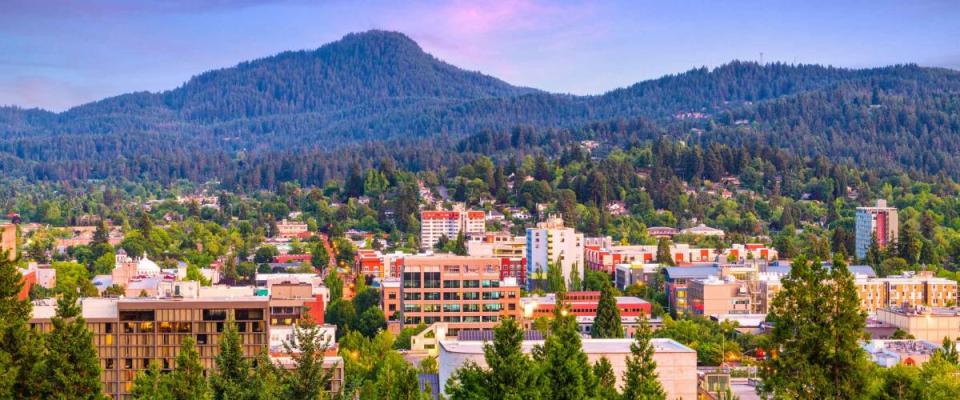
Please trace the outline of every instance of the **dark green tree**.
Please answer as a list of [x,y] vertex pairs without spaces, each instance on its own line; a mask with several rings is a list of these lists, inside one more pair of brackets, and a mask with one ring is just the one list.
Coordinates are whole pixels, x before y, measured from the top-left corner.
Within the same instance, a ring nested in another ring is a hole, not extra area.
[[598,400],[618,400],[621,398],[616,387],[616,377],[611,363],[606,357],[602,357],[593,365],[593,373],[597,380],[598,387],[597,396]]
[[45,397],[68,399],[105,399],[100,378],[101,372],[98,354],[93,344],[93,334],[86,328],[86,323],[81,314],[81,307],[78,303],[79,295],[74,291],[67,291],[58,299],[56,314],[51,321],[53,328],[44,341],[45,347],[44,374],[33,378],[43,380]]
[[592,397],[596,394],[597,383],[586,355],[583,351],[581,336],[574,316],[565,304],[565,292],[561,291],[557,293],[557,299],[553,319],[550,324],[550,332],[547,336],[543,345],[537,347],[534,351],[543,373],[542,379],[550,383],[543,386],[543,393],[548,399],[567,400],[582,399]]
[[158,362],[151,362],[146,370],[137,373],[130,394],[134,400],[170,400],[174,398],[170,390],[168,381],[161,372]]
[[248,397],[251,371],[249,362],[244,356],[238,331],[235,322],[231,319],[225,325],[223,333],[220,338],[219,348],[220,352],[215,356],[216,371],[210,379],[210,386],[215,400],[238,399],[243,399]]
[[865,354],[859,344],[864,335],[865,315],[861,310],[852,275],[843,260],[835,259],[829,272],[821,266],[819,260],[810,261],[802,256],[793,260],[790,274],[783,281],[783,288],[774,300],[768,318],[775,327],[769,341],[778,355],[764,362],[759,372],[763,381],[758,390],[761,394],[784,398],[850,399],[858,397],[867,384],[868,373]]
[[560,261],[548,264],[546,288],[548,292],[555,293],[561,291],[565,291],[566,285],[562,273]]
[[634,341],[631,345],[631,354],[626,360],[627,368],[623,376],[624,386],[622,399],[627,400],[652,400],[665,399],[666,395],[658,379],[656,364],[653,359],[654,349],[651,343],[652,333],[646,319],[642,319],[634,335]]
[[325,245],[322,241],[318,241],[313,244],[311,251],[311,265],[318,270],[322,271],[326,269],[329,265],[330,257]]
[[32,313],[32,306],[28,299],[18,299],[23,286],[22,276],[14,262],[9,261],[6,254],[0,254],[0,398],[36,399],[41,397],[42,371],[42,359],[44,351],[40,335],[29,328],[28,323]]
[[621,316],[617,305],[613,287],[609,283],[602,288],[600,299],[598,303],[596,313],[591,330],[591,336],[594,338],[622,338],[624,334],[621,320]]
[[658,242],[656,262],[665,265],[674,266],[674,261],[672,254],[671,256],[670,247],[670,241],[665,238],[661,238]]
[[494,341],[484,345],[484,357],[488,368],[481,368],[475,364],[469,364],[457,372],[452,380],[448,381],[447,392],[450,399],[497,398],[518,400],[541,398],[540,388],[539,371],[531,358],[522,352],[523,330],[514,319],[504,319],[494,330]]
[[332,378],[333,369],[325,370],[323,367],[324,353],[330,345],[332,338],[326,336],[320,326],[310,320],[302,320],[299,324],[294,326],[293,335],[293,340],[284,343],[285,352],[293,359],[294,367],[285,373],[283,381],[283,397],[291,399],[319,400],[325,398]]
[[181,400],[203,400],[211,398],[210,388],[204,374],[204,370],[199,358],[199,354],[195,346],[195,341],[192,336],[187,336],[182,340],[180,351],[175,360],[175,367],[172,373],[164,377],[164,381],[169,382],[167,385],[174,399]]
[[580,274],[579,268],[576,262],[571,267],[568,291],[578,291],[582,290],[583,284],[583,280]]

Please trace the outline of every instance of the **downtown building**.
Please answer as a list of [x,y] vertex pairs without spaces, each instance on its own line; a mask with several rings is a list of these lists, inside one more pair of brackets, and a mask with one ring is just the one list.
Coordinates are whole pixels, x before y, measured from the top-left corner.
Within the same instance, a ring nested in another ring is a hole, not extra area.
[[546,221],[538,223],[536,228],[527,228],[526,233],[527,290],[545,287],[548,269],[550,265],[559,265],[564,281],[569,283],[574,273],[582,280],[584,271],[586,267],[584,263],[584,237],[582,233],[577,233],[572,227],[565,227],[562,219],[558,216],[552,215]]
[[483,211],[463,210],[456,210],[452,211],[421,211],[421,235],[420,240],[421,248],[426,250],[433,249],[441,237],[445,237],[449,240],[456,240],[458,236],[462,233],[466,236],[472,234],[481,234],[485,232],[485,225],[486,215]]
[[398,261],[400,272],[399,277],[384,279],[382,283],[382,305],[384,314],[391,323],[391,328],[395,329],[410,325],[446,323],[452,335],[462,330],[492,329],[504,317],[519,319],[522,315],[519,303],[520,289],[514,278],[501,278],[501,259],[497,257],[475,257],[441,254],[424,256],[407,256]]
[[887,206],[886,200],[881,199],[876,201],[876,205],[872,207],[859,207],[856,209],[855,226],[855,254],[858,259],[865,258],[872,241],[875,237],[880,250],[897,241],[899,231],[898,214],[896,208]]

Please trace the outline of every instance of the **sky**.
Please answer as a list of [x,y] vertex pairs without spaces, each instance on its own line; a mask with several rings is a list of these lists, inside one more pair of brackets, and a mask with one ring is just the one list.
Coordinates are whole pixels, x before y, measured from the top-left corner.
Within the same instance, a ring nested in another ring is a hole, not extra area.
[[593,94],[701,66],[714,67],[736,59],[768,62],[813,63],[859,68],[905,63],[960,69],[960,1],[842,1],[694,1],[676,0],[588,1],[478,0],[471,1],[203,0],[0,0],[0,104],[60,111],[81,104],[129,92],[171,90],[199,73],[290,50],[313,49],[349,33],[375,29],[396,30],[413,38],[426,51],[451,64],[492,75],[513,84],[564,93]]

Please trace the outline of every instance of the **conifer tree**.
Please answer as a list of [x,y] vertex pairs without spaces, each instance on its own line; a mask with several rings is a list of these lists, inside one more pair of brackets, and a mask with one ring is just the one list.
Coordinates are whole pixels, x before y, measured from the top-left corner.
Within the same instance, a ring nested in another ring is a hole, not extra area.
[[612,365],[606,357],[602,357],[593,365],[593,373],[597,380],[598,387],[597,394],[597,398],[601,400],[620,400],[620,395],[617,391],[616,386],[616,379]]
[[326,336],[318,325],[311,320],[307,319],[294,326],[292,340],[284,343],[285,352],[290,355],[293,360],[294,366],[292,370],[286,371],[283,381],[283,394],[284,398],[310,400],[323,399],[326,395],[327,388],[331,381],[333,370],[326,371],[323,367],[324,353],[329,346],[331,338]]
[[562,273],[560,261],[548,264],[547,277],[547,291],[553,293],[565,290],[565,284]]
[[613,291],[613,286],[609,283],[604,283],[601,294],[596,313],[591,330],[591,336],[594,338],[622,338],[624,334],[622,326],[621,317]]
[[565,304],[566,293],[561,290],[557,295],[557,300],[550,333],[545,339],[544,344],[535,351],[543,373],[542,379],[549,383],[543,386],[547,398],[558,400],[591,398],[596,394],[597,385],[591,366],[582,348],[581,336],[574,315],[570,313]]
[[86,328],[86,323],[81,314],[81,307],[78,303],[79,294],[74,291],[66,291],[57,303],[56,315],[51,319],[52,331],[46,336],[45,345],[44,374],[34,379],[42,379],[44,392],[48,398],[85,399],[103,399],[101,379],[101,370],[97,352],[93,344],[92,333]]
[[646,320],[642,318],[634,336],[634,341],[631,345],[631,355],[626,359],[627,368],[623,377],[624,384],[623,395],[623,400],[652,400],[665,399],[665,394],[659,382],[656,370],[656,364],[653,359],[654,349],[651,343],[652,332]]
[[227,322],[219,343],[219,353],[215,358],[216,372],[211,378],[210,382],[214,400],[238,399],[245,398],[250,380],[250,364],[244,357],[237,328],[235,323],[232,319]]
[[270,359],[265,348],[255,359],[254,373],[251,378],[250,389],[248,398],[251,400],[276,400],[280,399],[282,394],[281,377],[280,372]]
[[768,317],[775,327],[770,339],[777,356],[766,361],[760,371],[763,382],[759,389],[761,394],[782,398],[797,398],[844,399],[857,397],[868,382],[868,368],[865,354],[859,345],[865,325],[865,315],[861,310],[852,276],[842,259],[835,259],[829,273],[820,264],[819,260],[809,261],[802,256],[793,260],[790,274],[782,280],[783,288],[774,300]]
[[168,400],[173,398],[172,394],[169,389],[169,382],[165,381],[159,366],[156,362],[151,362],[146,370],[139,372],[135,378],[133,387],[130,394],[134,400]]
[[0,254],[0,398],[20,398],[25,399],[36,398],[40,396],[39,380],[35,378],[40,376],[41,359],[43,352],[41,337],[27,326],[32,312],[32,306],[28,299],[19,299],[19,294],[23,287],[22,277],[15,263],[8,260],[6,254]]
[[662,238],[658,241],[657,256],[656,261],[661,264],[670,266],[674,265],[674,261],[672,256],[670,253],[670,243],[668,239]]
[[204,370],[199,359],[199,354],[195,347],[195,341],[191,336],[187,336],[182,341],[180,351],[175,360],[176,365],[174,371],[163,379],[169,383],[167,385],[173,397],[178,400],[202,400],[209,399],[211,395],[207,381],[204,375]]

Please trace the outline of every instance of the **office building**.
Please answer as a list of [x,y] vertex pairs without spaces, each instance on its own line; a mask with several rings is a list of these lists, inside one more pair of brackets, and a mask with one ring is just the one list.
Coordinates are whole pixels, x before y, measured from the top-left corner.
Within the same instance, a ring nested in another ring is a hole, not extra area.
[[502,317],[520,318],[521,314],[519,303],[519,286],[514,278],[501,279],[501,259],[496,257],[479,257],[444,255],[408,256],[399,260],[401,273],[399,277],[385,279],[382,284],[382,303],[385,316],[404,325],[432,324],[438,322],[446,322],[453,334],[462,329],[489,329],[495,326]]
[[11,261],[17,259],[17,229],[15,224],[9,223],[0,224],[0,253],[6,253],[7,259]]
[[876,201],[875,207],[858,207],[856,211],[855,224],[855,254],[857,258],[861,259],[865,258],[868,250],[874,237],[875,237],[880,250],[884,248],[888,245],[897,242],[899,229],[897,208],[887,206],[886,200],[881,199]]
[[565,227],[562,219],[558,216],[551,216],[547,221],[538,223],[536,228],[530,228],[526,229],[527,289],[544,288],[548,269],[551,264],[559,264],[564,281],[569,283],[575,270],[581,280],[586,267],[584,263],[584,239],[583,234],[575,232],[574,228]]

